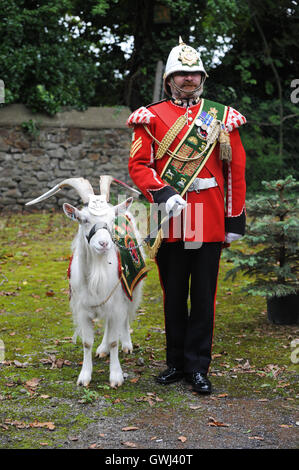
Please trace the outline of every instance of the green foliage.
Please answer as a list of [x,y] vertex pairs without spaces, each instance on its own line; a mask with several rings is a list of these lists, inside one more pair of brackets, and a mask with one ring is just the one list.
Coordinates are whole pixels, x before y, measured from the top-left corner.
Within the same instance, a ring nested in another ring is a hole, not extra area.
[[55,98],[54,94],[50,92],[45,89],[44,85],[39,84],[35,86],[37,87],[32,88],[31,93],[28,99],[27,105],[29,105],[32,111],[36,111],[37,112],[41,110],[46,110],[48,114],[53,115],[60,111],[61,107],[59,103]]
[[[298,8],[292,0],[270,1],[249,0],[241,2],[236,0],[163,0],[152,2],[144,0],[47,0],[40,2],[29,0],[8,0],[2,4],[0,15],[0,62],[1,78],[5,83],[5,103],[23,103],[32,109],[53,115],[66,106],[82,110],[89,106],[129,106],[132,110],[152,102],[156,67],[160,59],[165,64],[171,47],[177,45],[179,35],[189,44],[199,49],[209,77],[205,84],[204,97],[235,107],[246,116],[248,123],[240,130],[247,156],[247,185],[250,192],[259,191],[262,179],[272,180],[292,174],[295,178],[299,178],[299,171],[297,155],[299,120],[298,104],[291,102],[291,81],[299,76],[299,30],[297,26]],[[165,19],[157,22],[155,12],[159,6],[166,11]]]
[[250,219],[244,240],[249,248],[244,251],[230,249],[226,255],[233,261],[234,267],[228,271],[226,278],[235,278],[236,274],[240,272],[255,279],[242,289],[253,295],[261,295],[269,298],[273,296],[279,297],[299,292],[298,276],[299,272],[299,249],[298,245],[299,233],[298,205],[297,207],[299,183],[291,175],[287,178],[263,183],[265,190],[271,192],[269,196],[266,192],[258,195],[254,200],[249,201],[247,209]]
[[39,123],[35,120],[29,119],[31,120],[25,121],[21,124],[23,131],[29,134],[34,137],[36,137],[38,136],[40,131],[39,127]]
[[0,32],[0,54],[1,76],[5,84],[6,94],[6,104],[20,102],[28,106],[34,111],[42,111],[54,116],[64,106],[71,106],[78,109],[82,109],[91,104],[94,96],[94,88],[97,78],[97,71],[93,54],[88,43],[74,32],[78,25],[75,19],[66,20],[72,14],[73,2],[69,0],[46,0],[40,5],[36,2],[23,0],[19,1],[7,0],[2,6],[0,14],[1,27]]
[[[106,14],[110,7],[109,3],[112,3],[108,1],[110,0],[97,0],[96,5],[92,8],[92,12],[94,15],[98,15],[103,16]],[[117,0],[111,0],[115,3],[117,3]]]
[[97,392],[93,390],[90,390],[86,388],[84,388],[83,391],[83,396],[81,400],[82,403],[91,403],[97,399],[99,398],[99,396]]
[[249,0],[245,2],[238,2],[235,25],[229,30],[230,47],[220,63],[213,71],[213,79],[217,93],[214,98],[231,105],[242,112],[246,116],[248,123],[240,132],[247,155],[247,185],[251,194],[260,190],[261,181],[275,179],[291,174],[298,179],[299,171],[297,155],[299,117],[298,104],[291,102],[291,81],[298,76],[299,66],[298,56],[299,30],[295,27],[299,12],[292,0],[281,0],[275,3],[269,0],[261,2],[257,0]]
[[[85,107],[89,105],[109,105],[124,104],[133,107],[152,101],[153,82],[157,60],[166,61],[170,48],[177,44],[179,35],[196,47],[200,45],[207,68],[212,65],[215,49],[225,52],[226,46],[222,39],[228,40],[239,8],[236,1],[222,0],[221,4],[212,0],[208,0],[205,5],[202,1],[179,0],[159,2],[168,10],[169,22],[155,23],[155,2],[128,0],[47,0],[40,5],[36,2],[8,0],[3,7],[0,15],[1,23],[1,43],[0,54],[2,78],[6,84],[7,94],[6,103],[21,102],[33,109],[55,114],[62,106]],[[125,51],[123,46],[130,38],[134,39],[133,48],[130,52]]]

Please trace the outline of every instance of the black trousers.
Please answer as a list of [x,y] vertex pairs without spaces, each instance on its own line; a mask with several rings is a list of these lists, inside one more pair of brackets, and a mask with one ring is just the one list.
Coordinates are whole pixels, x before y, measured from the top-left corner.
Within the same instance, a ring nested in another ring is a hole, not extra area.
[[[165,330],[166,334],[166,362],[169,367],[175,367],[187,373],[198,371],[206,374],[210,366],[213,334],[215,302],[219,265],[222,242],[203,243],[202,247],[197,249],[185,249],[183,242],[177,242],[169,243],[163,242],[157,254],[156,260],[159,271],[161,285],[164,293]],[[190,312],[187,306],[190,291]]]

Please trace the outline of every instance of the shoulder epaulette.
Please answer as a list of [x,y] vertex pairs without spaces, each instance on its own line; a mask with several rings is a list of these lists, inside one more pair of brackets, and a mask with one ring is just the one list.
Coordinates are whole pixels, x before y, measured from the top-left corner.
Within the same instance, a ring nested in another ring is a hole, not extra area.
[[146,107],[140,107],[131,114],[128,119],[126,123],[128,127],[133,127],[137,124],[149,124],[151,119],[155,117],[155,115],[150,112]]
[[164,102],[168,100],[165,99],[160,101],[153,103],[150,104],[145,107],[143,106],[134,111],[129,117],[126,123],[128,127],[133,127],[137,124],[148,124],[150,123],[152,119],[156,117],[149,109],[150,108],[154,106]]
[[228,107],[228,112],[227,117],[225,123],[225,127],[227,131],[227,132],[231,132],[235,129],[241,126],[246,123],[246,118],[239,112],[233,108],[232,107]]

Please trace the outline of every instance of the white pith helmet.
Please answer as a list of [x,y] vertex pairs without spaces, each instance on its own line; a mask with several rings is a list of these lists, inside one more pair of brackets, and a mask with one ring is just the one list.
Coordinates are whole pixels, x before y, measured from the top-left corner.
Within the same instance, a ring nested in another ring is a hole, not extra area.
[[204,77],[202,83],[203,84],[208,75],[204,68],[199,52],[190,46],[187,45],[183,42],[181,37],[179,37],[179,45],[174,47],[171,51],[168,57],[163,77],[163,81],[164,89],[165,93],[171,96],[171,93],[169,85],[167,85],[167,78],[171,75],[176,72],[201,72]]

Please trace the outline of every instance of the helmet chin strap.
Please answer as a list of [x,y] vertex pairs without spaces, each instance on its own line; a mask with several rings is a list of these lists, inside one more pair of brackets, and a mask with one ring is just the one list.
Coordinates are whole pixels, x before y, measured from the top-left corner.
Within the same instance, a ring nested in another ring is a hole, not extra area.
[[182,95],[187,95],[187,98],[196,98],[200,96],[203,90],[203,84],[205,80],[203,78],[199,86],[193,90],[189,91],[186,91],[179,87],[174,81],[173,77],[170,77],[171,88],[172,87],[177,93],[178,91],[178,96],[175,96],[175,98],[177,98],[182,99]]

